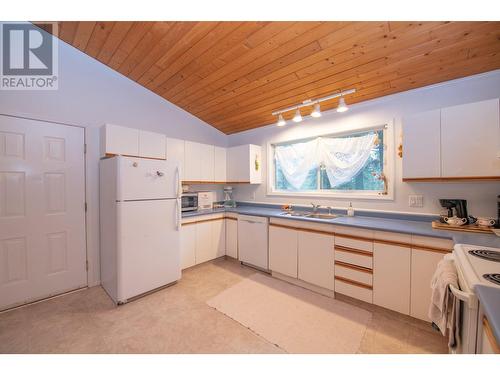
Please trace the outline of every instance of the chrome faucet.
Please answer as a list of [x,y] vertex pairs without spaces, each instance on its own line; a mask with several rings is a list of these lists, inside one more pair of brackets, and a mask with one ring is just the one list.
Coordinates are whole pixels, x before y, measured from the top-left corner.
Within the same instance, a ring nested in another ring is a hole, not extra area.
[[328,211],[328,214],[331,215],[332,213],[331,214],[332,208],[333,207],[329,206],[327,207]]
[[319,208],[320,208],[320,205],[317,205],[313,203],[311,203],[312,207],[314,213],[317,213]]

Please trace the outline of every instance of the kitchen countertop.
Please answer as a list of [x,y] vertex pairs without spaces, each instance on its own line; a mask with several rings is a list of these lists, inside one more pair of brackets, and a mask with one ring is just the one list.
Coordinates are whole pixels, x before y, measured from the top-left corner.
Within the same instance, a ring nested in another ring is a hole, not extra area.
[[[455,243],[459,243],[500,248],[500,238],[494,234],[485,234],[454,231],[440,230],[433,229],[430,220],[423,221],[416,215],[414,220],[369,216],[357,215],[353,217],[341,216],[331,219],[324,219],[301,217],[291,217],[281,215],[282,209],[275,207],[264,207],[256,205],[242,205],[235,208],[224,208],[183,213],[182,217],[185,218],[216,213],[227,212],[232,212],[240,214],[258,216],[271,217],[292,220],[332,224],[367,229],[394,232],[417,235],[441,238],[452,239]],[[406,217],[412,217],[409,215],[399,215]]]
[[500,343],[500,289],[486,286],[484,285],[477,285],[475,288],[476,294],[477,294],[484,312],[488,320],[490,326],[496,339],[497,343]]

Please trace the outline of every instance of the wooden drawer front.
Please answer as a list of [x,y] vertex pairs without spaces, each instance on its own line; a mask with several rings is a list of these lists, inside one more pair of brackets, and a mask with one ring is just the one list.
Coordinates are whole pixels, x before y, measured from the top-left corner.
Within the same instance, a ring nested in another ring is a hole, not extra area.
[[336,235],[335,238],[335,243],[336,247],[337,245],[345,247],[364,251],[373,252],[373,241],[369,240],[369,241],[351,238],[347,237],[343,237],[340,235]]
[[346,281],[341,280],[336,277],[335,280],[335,292],[357,299],[364,301],[368,303],[373,303],[373,294],[371,289],[365,288]]
[[337,276],[369,285],[373,285],[373,278],[372,271],[364,268],[342,263],[338,261],[335,265],[335,276]]
[[372,269],[373,259],[370,253],[366,252],[358,251],[354,249],[350,250],[347,248],[339,247],[335,246],[335,261],[338,261],[359,266],[366,268]]

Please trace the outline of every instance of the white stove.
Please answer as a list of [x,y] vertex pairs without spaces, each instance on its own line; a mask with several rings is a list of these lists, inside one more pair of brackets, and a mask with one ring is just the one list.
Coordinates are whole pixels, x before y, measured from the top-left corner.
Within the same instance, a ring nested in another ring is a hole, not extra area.
[[[480,284],[492,287],[500,288],[500,249],[496,248],[462,244],[457,244],[454,248],[454,256],[457,266],[462,272],[463,280],[467,285],[467,289],[473,291],[476,285]],[[460,285],[462,289],[465,285]]]
[[451,291],[461,302],[461,313],[462,317],[461,332],[461,342],[458,348],[452,352],[461,353],[476,353],[476,345],[479,320],[479,303],[475,293],[475,288],[478,284],[496,288],[500,288],[500,249],[481,246],[462,244],[456,244],[454,247],[453,257],[457,271],[460,290],[450,286]]

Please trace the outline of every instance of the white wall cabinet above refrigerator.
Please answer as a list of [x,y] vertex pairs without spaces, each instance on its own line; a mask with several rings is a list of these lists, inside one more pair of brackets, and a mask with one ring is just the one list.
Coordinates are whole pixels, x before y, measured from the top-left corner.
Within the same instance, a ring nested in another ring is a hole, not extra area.
[[259,184],[262,183],[262,168],[261,147],[256,145],[249,144],[238,146],[227,148],[227,179],[228,183],[234,182],[241,183]]
[[101,157],[105,157],[111,155],[118,155],[160,159],[166,159],[166,137],[162,134],[109,124],[107,124],[101,127],[100,137],[101,151]]
[[403,181],[448,180],[500,179],[500,112],[499,99],[494,99],[449,107],[414,115],[403,119]]

